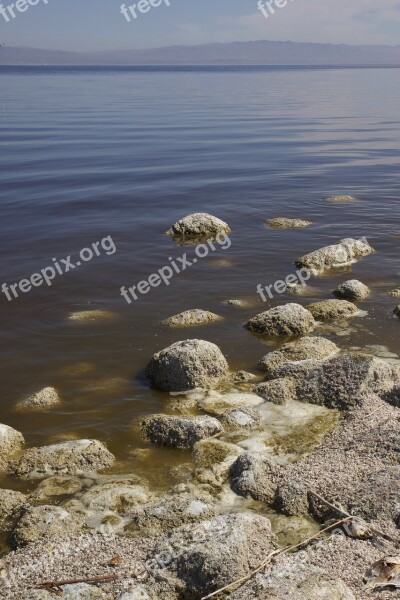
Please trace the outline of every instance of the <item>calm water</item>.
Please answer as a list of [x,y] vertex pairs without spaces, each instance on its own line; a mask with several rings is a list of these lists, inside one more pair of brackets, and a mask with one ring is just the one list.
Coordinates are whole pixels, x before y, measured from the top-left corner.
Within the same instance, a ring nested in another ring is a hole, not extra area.
[[[141,415],[166,410],[167,396],[148,388],[140,373],[153,353],[179,338],[200,337],[219,344],[233,368],[251,369],[268,348],[242,328],[242,322],[265,307],[255,292],[257,283],[269,284],[293,271],[296,257],[347,236],[366,236],[378,253],[355,264],[349,273],[335,273],[315,280],[307,302],[328,297],[337,283],[353,275],[372,287],[375,294],[363,305],[369,316],[351,322],[352,332],[346,337],[328,336],[343,346],[382,344],[398,354],[400,325],[390,314],[396,302],[384,293],[399,284],[400,71],[396,69],[154,69],[0,68],[0,122],[1,282],[12,284],[70,254],[75,261],[80,249],[111,235],[117,252],[99,257],[54,280],[52,287],[39,287],[11,302],[1,293],[0,421],[21,430],[30,446],[75,436],[101,438],[119,458],[118,470],[143,471],[160,482],[167,466],[183,459],[179,451],[152,450],[150,463],[144,463],[131,452],[144,445],[133,427]],[[184,251],[162,233],[178,218],[196,210],[210,212],[229,222],[233,230],[231,249],[219,250],[174,279],[170,287],[159,287],[129,306],[120,296],[121,285],[132,286]],[[195,306],[222,314],[224,321],[206,328],[181,331],[162,329],[160,319]],[[56,386],[64,402],[47,413],[23,414],[14,411],[15,402],[44,386]],[[267,230],[264,219],[278,216],[300,217],[316,222],[312,228],[287,232]],[[114,320],[75,324],[66,319],[70,311],[97,308],[116,312]],[[333,194],[352,194],[362,200],[355,204],[330,204],[323,198]],[[248,299],[250,307],[239,310],[222,304],[228,298]]]

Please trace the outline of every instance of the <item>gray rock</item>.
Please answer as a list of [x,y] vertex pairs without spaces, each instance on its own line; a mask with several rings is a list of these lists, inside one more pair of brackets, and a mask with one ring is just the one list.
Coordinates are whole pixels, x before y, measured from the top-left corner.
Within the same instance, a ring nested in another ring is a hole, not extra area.
[[307,336],[298,340],[284,344],[280,349],[270,353],[261,358],[258,364],[258,368],[270,374],[276,369],[287,363],[289,363],[311,359],[322,361],[332,357],[339,352],[338,346],[329,340],[322,337]]
[[279,405],[284,405],[289,401],[295,399],[295,388],[294,383],[289,377],[261,383],[254,387],[253,391],[269,402]]
[[275,369],[270,370],[264,380],[271,380],[289,378],[293,380],[300,381],[312,370],[319,366],[321,361],[314,359],[301,360],[303,361],[288,362]]
[[282,229],[299,228],[303,228],[314,224],[310,221],[298,219],[282,218],[277,217],[279,218],[275,218],[267,220],[266,223],[268,226],[274,229]]
[[29,396],[23,400],[17,403],[16,409],[21,410],[26,409],[37,410],[43,410],[59,404],[61,400],[55,388],[51,387],[47,387]]
[[289,482],[278,486],[274,503],[274,507],[276,511],[287,516],[304,516],[308,514],[309,510],[308,493],[307,486],[300,482]]
[[154,385],[166,391],[182,391],[202,387],[214,387],[224,378],[228,375],[228,364],[220,349],[214,344],[207,341],[193,339],[177,342],[155,354],[147,366],[146,373]]
[[299,268],[307,268],[314,274],[318,274],[329,268],[346,265],[361,257],[369,255],[374,251],[367,241],[346,238],[336,244],[325,247],[305,255],[298,259],[294,264]]
[[342,410],[347,410],[359,404],[362,396],[370,392],[381,394],[389,392],[395,387],[396,379],[392,365],[380,359],[370,355],[358,354],[351,354],[338,356],[328,360],[307,375],[297,388],[297,394],[298,400]]
[[136,511],[131,516],[131,521],[126,529],[128,533],[146,535],[152,536],[159,535],[161,531],[168,531],[187,523],[198,523],[202,521],[214,517],[217,511],[217,506],[214,497],[206,490],[192,484],[179,484],[171,491],[165,494],[150,504],[137,507]]
[[50,539],[55,538],[61,538],[71,533],[79,531],[82,526],[82,521],[77,515],[73,515],[59,506],[54,506],[44,505],[36,507],[29,507],[24,513],[12,533],[11,539],[14,546],[19,547],[44,538]]
[[343,318],[348,318],[354,316],[358,311],[357,307],[352,303],[345,300],[332,299],[313,303],[307,306],[308,309],[312,314],[315,320],[320,321],[328,321]]
[[146,417],[141,423],[142,430],[148,440],[157,445],[178,448],[190,448],[198,441],[222,432],[222,425],[216,418],[208,416],[183,417],[164,415],[163,414]]
[[350,300],[362,300],[366,298],[370,295],[371,291],[366,285],[361,282],[357,280],[353,279],[345,282],[339,285],[334,291],[333,294],[339,298]]
[[246,452],[237,458],[231,468],[230,474],[231,486],[232,490],[237,494],[244,497],[265,502],[271,506],[274,502],[277,485],[276,481],[277,475],[277,466],[271,462],[270,458],[261,454],[254,452]]
[[206,213],[193,213],[177,221],[166,233],[171,236],[183,238],[188,237],[199,237],[214,236],[220,233],[230,233],[231,230],[228,224],[214,216]]
[[315,326],[315,322],[311,313],[300,305],[294,303],[290,303],[285,305],[276,307],[257,315],[246,322],[245,327],[250,331],[257,333],[274,337],[298,335],[299,336],[304,335],[313,330]]
[[261,421],[261,413],[255,408],[248,407],[246,408],[239,408],[226,411],[221,418],[221,421],[225,429],[233,430],[242,429],[253,429],[259,426]]
[[13,428],[3,424],[0,424],[0,473],[5,472],[8,468],[10,461],[21,453],[25,443],[23,435]]
[[176,576],[177,582],[183,581],[185,585],[184,597],[190,600],[197,600],[237,579],[247,575],[260,564],[271,551],[275,549],[275,537],[272,532],[270,521],[265,517],[249,513],[218,516],[197,526],[195,535],[191,526],[183,526],[168,534],[166,538],[155,548],[155,555],[163,555],[175,558],[166,568]]
[[29,506],[29,503],[25,495],[17,491],[6,489],[0,489],[0,529],[2,532],[9,530],[12,525],[14,520],[17,519],[21,512]]
[[15,474],[19,477],[30,479],[40,479],[55,475],[89,475],[102,470],[112,465],[115,460],[115,458],[102,443],[96,440],[74,440],[37,448],[32,448],[25,451],[15,468]]
[[170,317],[161,322],[162,324],[169,327],[187,327],[204,325],[218,321],[223,319],[218,315],[211,312],[199,309],[191,309]]

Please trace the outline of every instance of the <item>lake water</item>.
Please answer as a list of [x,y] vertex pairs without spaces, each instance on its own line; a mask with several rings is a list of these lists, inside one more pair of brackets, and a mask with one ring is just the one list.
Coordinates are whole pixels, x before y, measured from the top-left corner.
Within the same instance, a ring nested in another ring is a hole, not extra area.
[[[116,247],[115,254],[103,254],[71,271],[10,301],[1,293],[0,421],[22,431],[29,447],[78,436],[102,439],[118,457],[117,470],[146,473],[156,486],[170,480],[168,467],[185,459],[188,453],[153,449],[145,460],[133,450],[148,447],[138,436],[135,424],[142,415],[168,410],[167,395],[150,389],[141,373],[153,353],[177,340],[195,336],[219,344],[232,368],[254,371],[257,360],[272,346],[248,333],[241,325],[249,317],[273,305],[294,300],[284,295],[264,304],[256,293],[257,283],[268,285],[294,271],[293,260],[306,253],[346,237],[366,237],[377,252],[342,272],[332,272],[312,281],[308,297],[298,300],[303,303],[331,297],[331,290],[344,279],[359,278],[373,289],[373,295],[360,306],[369,314],[351,321],[350,331],[328,331],[327,336],[343,347],[383,344],[393,353],[400,353],[400,322],[390,314],[397,302],[385,293],[399,284],[400,82],[399,69],[234,68],[0,68],[0,130],[1,282],[11,285],[70,255],[75,263],[81,249],[110,235]],[[169,286],[161,286],[128,305],[120,295],[120,287],[136,284],[185,251],[164,234],[174,221],[190,212],[210,212],[230,223],[232,247],[218,250],[174,278]],[[189,308],[203,308],[220,314],[225,319],[210,326],[182,331],[162,328],[161,319]],[[46,386],[56,386],[64,402],[45,413],[16,413],[15,404],[23,397]],[[265,227],[265,219],[279,216],[300,217],[315,222],[311,228],[276,232]],[[84,323],[70,321],[67,316],[75,310],[112,310],[115,318]],[[343,205],[325,201],[326,196],[349,193],[361,201]],[[248,301],[246,308],[238,309],[223,303],[231,297]]]

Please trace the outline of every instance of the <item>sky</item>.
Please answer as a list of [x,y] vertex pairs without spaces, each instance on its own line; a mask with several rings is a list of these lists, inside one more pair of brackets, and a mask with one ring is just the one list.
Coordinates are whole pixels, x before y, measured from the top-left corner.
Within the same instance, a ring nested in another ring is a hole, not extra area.
[[[29,46],[40,48],[80,51],[120,49],[137,49],[179,44],[200,44],[214,42],[247,41],[261,39],[288,41],[358,44],[400,44],[400,0],[287,0],[287,6],[276,9],[275,13],[266,18],[257,7],[257,0],[168,0],[170,6],[163,0],[162,4],[128,23],[121,13],[121,0],[46,0],[37,0],[38,4],[6,21],[0,14],[0,42],[10,46]],[[0,0],[5,10],[16,0]],[[126,5],[136,5],[139,0],[127,0]]]

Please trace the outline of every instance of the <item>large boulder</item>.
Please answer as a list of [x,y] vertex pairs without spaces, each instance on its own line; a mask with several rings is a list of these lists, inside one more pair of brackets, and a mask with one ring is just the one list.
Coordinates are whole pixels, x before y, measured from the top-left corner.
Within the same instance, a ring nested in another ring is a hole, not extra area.
[[191,309],[170,317],[161,322],[162,324],[169,327],[186,327],[206,325],[210,323],[218,321],[223,318],[218,315],[211,312],[199,309]]
[[55,475],[89,475],[111,466],[115,460],[115,458],[102,443],[96,440],[84,440],[69,441],[38,448],[32,448],[25,451],[15,468],[15,474],[19,477],[30,479],[40,479]]
[[165,391],[182,391],[202,387],[214,387],[224,378],[228,375],[228,364],[220,349],[215,344],[202,340],[193,339],[177,342],[154,355],[146,369],[146,373],[154,385]]
[[297,394],[298,400],[342,410],[347,410],[359,404],[364,395],[371,392],[379,394],[390,392],[395,385],[398,377],[392,365],[378,358],[368,355],[354,353],[354,354],[343,355],[330,359],[309,373],[297,388]]
[[348,318],[354,316],[358,311],[357,307],[352,303],[346,300],[331,299],[313,303],[307,306],[308,309],[312,314],[315,320],[323,322],[343,318]]
[[6,471],[9,465],[10,461],[21,453],[25,443],[23,435],[13,428],[3,424],[0,424],[0,473]]
[[371,291],[366,285],[359,281],[355,279],[349,280],[338,285],[334,291],[334,295],[340,298],[353,301],[362,300],[366,298],[370,295]]
[[276,307],[257,315],[246,322],[245,327],[252,332],[273,337],[290,336],[296,335],[300,336],[308,333],[314,329],[315,325],[314,318],[310,312],[298,304],[290,303],[285,305]]
[[166,233],[171,236],[180,238],[195,237],[210,237],[215,236],[219,233],[230,233],[231,230],[228,224],[216,217],[206,213],[193,213],[177,221]]
[[235,580],[247,575],[261,563],[269,553],[276,548],[274,535],[271,529],[271,523],[266,517],[249,513],[219,516],[196,527],[195,535],[192,526],[183,526],[171,532],[155,548],[154,555],[172,559],[167,566],[167,570],[177,577],[177,584],[184,582],[184,592],[182,596],[190,600],[198,600]]
[[12,532],[12,539],[13,545],[17,547],[24,546],[32,542],[40,540],[44,538],[50,539],[64,537],[81,529],[82,525],[81,519],[76,515],[70,513],[61,507],[55,506],[44,505],[42,506],[28,508]]
[[197,416],[189,417],[164,415],[160,414],[147,417],[141,422],[141,429],[148,440],[157,445],[178,448],[190,448],[198,441],[222,432],[222,425],[216,418],[209,416]]
[[332,357],[340,351],[337,345],[329,340],[322,337],[307,336],[298,340],[284,344],[281,348],[264,356],[258,363],[258,368],[265,371],[269,374],[276,369],[287,363],[292,362],[303,361],[311,359],[322,361]]
[[307,268],[314,274],[320,273],[327,269],[335,267],[347,265],[353,262],[357,259],[370,254],[374,251],[366,240],[358,240],[350,238],[346,238],[336,244],[324,247],[320,249],[305,255],[295,261],[295,265],[299,268]]
[[244,497],[265,502],[270,505],[273,504],[277,487],[277,466],[271,462],[269,457],[256,452],[246,452],[237,458],[231,467],[230,474],[231,488],[237,494]]

